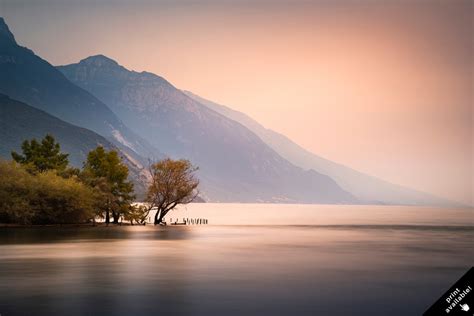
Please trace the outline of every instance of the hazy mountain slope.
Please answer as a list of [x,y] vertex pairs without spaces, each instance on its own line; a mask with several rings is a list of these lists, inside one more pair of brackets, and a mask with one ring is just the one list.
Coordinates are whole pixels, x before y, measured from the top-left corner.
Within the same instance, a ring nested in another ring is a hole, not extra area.
[[210,109],[187,96],[164,79],[151,73],[130,71],[105,56],[100,55],[87,58],[76,64],[58,67],[72,82],[89,91],[105,103],[129,126],[141,136],[164,152],[174,157],[189,159],[200,168],[199,175],[202,182],[203,197],[211,201],[244,202],[264,201],[269,202],[344,203],[357,203],[352,196],[343,190],[330,178],[314,171],[308,172],[296,167],[281,157],[252,132],[240,124]]
[[0,92],[27,104],[45,111],[65,121],[91,130],[102,135],[117,144],[121,144],[123,149],[128,148],[129,154],[131,150],[145,157],[152,157],[156,155],[157,151],[129,130],[108,107],[88,92],[78,87],[65,78],[61,73],[46,61],[35,55],[31,50],[17,45],[13,35],[1,17],[0,20]]
[[[61,145],[62,151],[69,154],[69,159],[71,164],[77,167],[81,167],[87,156],[87,153],[98,146],[102,146],[107,149],[119,150],[116,146],[106,139],[94,132],[65,122],[45,112],[18,101],[11,99],[7,95],[0,94],[0,157],[7,159],[11,159],[11,150],[21,152],[21,144],[24,140],[34,138],[41,139],[48,133],[54,136]],[[147,179],[145,173],[140,166],[135,163],[133,158],[126,155],[121,152],[122,158],[129,168],[130,172],[130,179],[134,182],[136,191],[139,196],[143,196]]]
[[341,187],[349,192],[365,203],[433,205],[454,205],[455,203],[421,192],[390,183],[372,176],[362,173],[345,166],[320,157],[306,150],[283,135],[266,128],[245,114],[234,110],[227,107],[202,98],[188,91],[183,91],[189,96],[213,110],[244,125],[258,135],[262,140],[283,157],[294,164],[305,169],[312,169],[316,171],[327,175],[334,179]]

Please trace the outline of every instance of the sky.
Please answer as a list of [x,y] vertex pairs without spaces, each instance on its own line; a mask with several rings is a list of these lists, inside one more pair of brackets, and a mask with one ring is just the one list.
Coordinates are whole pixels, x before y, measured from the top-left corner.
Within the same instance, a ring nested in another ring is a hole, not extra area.
[[324,0],[318,1],[286,0],[210,0],[206,1],[176,0],[103,0],[0,0],[0,16],[4,17],[21,45],[26,46],[55,65],[74,63],[90,55],[103,54],[136,71],[148,71],[161,75],[176,86],[248,114],[266,127],[285,134],[292,140],[316,154],[389,181],[465,203],[473,203],[473,37],[474,2],[467,0],[384,0]]

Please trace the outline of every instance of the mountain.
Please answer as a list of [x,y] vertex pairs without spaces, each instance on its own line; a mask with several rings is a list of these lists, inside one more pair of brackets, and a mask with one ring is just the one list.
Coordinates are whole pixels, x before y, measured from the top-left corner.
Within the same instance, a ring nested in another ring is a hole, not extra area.
[[101,55],[87,58],[76,64],[57,67],[70,81],[88,91],[110,107],[128,126],[153,145],[174,158],[184,158],[189,159],[200,168],[198,175],[201,181],[202,195],[206,200],[225,202],[282,202],[315,203],[358,203],[353,196],[340,188],[331,178],[315,171],[306,171],[293,165],[279,155],[246,127],[208,108],[188,96],[161,77],[151,73],[131,71],[121,66],[116,61]]
[[[98,146],[102,146],[108,150],[115,150],[120,151],[116,146],[106,139],[96,133],[84,128],[78,127],[63,121],[45,112],[18,101],[12,99],[5,95],[0,94],[0,157],[7,159],[11,159],[11,151],[21,152],[21,143],[25,140],[34,138],[41,139],[48,133],[54,136],[56,140],[60,143],[62,151],[69,154],[69,159],[71,164],[76,167],[81,167],[87,156],[88,152],[94,149]],[[143,197],[147,180],[147,175],[134,159],[125,154],[121,153],[122,158],[125,164],[129,167],[130,175],[130,179],[134,182],[136,192],[139,197]]]
[[183,91],[191,98],[213,110],[243,125],[252,131],[281,156],[297,166],[307,170],[311,169],[329,176],[333,179],[345,190],[352,194],[361,201],[368,204],[393,204],[426,205],[451,206],[459,204],[423,192],[403,187],[357,171],[343,165],[339,164],[318,156],[308,151],[281,134],[266,128],[245,114],[234,110],[230,108],[205,99],[194,94],[188,91]]
[[124,151],[131,155],[136,154],[146,158],[159,155],[157,150],[129,130],[107,106],[88,92],[78,87],[65,78],[63,74],[50,64],[26,48],[18,45],[3,18],[0,18],[0,92],[22,102],[42,110],[69,123],[89,129],[105,137],[114,143]]

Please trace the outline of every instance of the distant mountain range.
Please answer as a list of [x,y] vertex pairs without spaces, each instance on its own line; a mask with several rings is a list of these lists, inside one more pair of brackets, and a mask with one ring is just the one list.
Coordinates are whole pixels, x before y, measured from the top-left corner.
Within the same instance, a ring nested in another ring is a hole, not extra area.
[[188,159],[199,167],[198,176],[201,181],[201,195],[206,201],[225,202],[258,202],[356,204],[364,203],[445,205],[446,201],[418,192],[388,183],[319,157],[303,149],[284,136],[265,128],[244,114],[178,89],[163,78],[152,73],[131,71],[121,66],[115,61],[102,55],[88,57],[76,64],[54,67],[28,49],[18,45],[4,20],[0,17],[0,95],[0,109],[2,116],[0,134],[0,156],[8,158],[11,150],[16,150],[24,138],[42,137],[45,132],[51,133],[59,140],[75,165],[80,165],[85,157],[85,153],[99,144],[119,150],[131,169],[131,174],[142,196],[147,179],[146,168],[147,162],[166,156]]
[[306,171],[293,165],[279,155],[249,129],[195,101],[161,77],[147,72],[140,73],[128,70],[113,60],[102,55],[88,57],[76,64],[57,67],[70,81],[94,95],[111,108],[125,124],[153,145],[172,157],[189,159],[200,168],[199,173],[205,198],[210,201],[229,202],[256,202],[353,203],[359,202],[341,188],[330,178],[315,171]]
[[227,117],[238,122],[252,131],[281,156],[297,166],[309,170],[311,169],[331,177],[345,190],[349,192],[362,202],[368,204],[397,204],[420,205],[444,205],[448,206],[457,204],[448,200],[436,197],[430,194],[403,187],[363,173],[313,154],[295,143],[285,136],[270,129],[267,129],[244,113],[239,112],[223,105],[218,104],[198,96],[188,91],[183,91],[198,102]]

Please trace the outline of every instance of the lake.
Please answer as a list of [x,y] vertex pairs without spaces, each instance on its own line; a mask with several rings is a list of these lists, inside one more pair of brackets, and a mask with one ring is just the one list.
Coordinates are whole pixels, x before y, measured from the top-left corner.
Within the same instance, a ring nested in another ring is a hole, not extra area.
[[169,218],[207,218],[210,225],[155,227],[151,225],[143,226],[62,228],[0,228],[0,312],[1,316],[18,315],[340,315],[420,315],[473,265],[474,216],[473,209],[450,209],[419,207],[373,206],[276,205],[266,204],[193,204],[169,214]]

